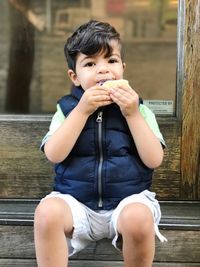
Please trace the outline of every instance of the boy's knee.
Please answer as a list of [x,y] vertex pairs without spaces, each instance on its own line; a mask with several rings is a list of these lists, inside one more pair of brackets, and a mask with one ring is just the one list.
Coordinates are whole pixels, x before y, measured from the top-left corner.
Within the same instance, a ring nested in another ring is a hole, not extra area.
[[[71,215],[69,211],[69,207],[67,210],[67,204],[63,203],[63,200],[54,198],[50,198],[42,201],[37,207],[35,211],[34,222],[34,226],[35,230],[44,231],[48,231],[56,227],[63,227],[63,229],[69,228],[70,229],[72,224],[72,220]],[[66,226],[68,225],[69,227]]]
[[154,222],[152,214],[150,210],[146,205],[138,203],[133,203],[135,204],[129,204],[123,208],[119,216],[118,223],[118,227],[121,234],[124,235],[132,236],[135,239],[141,239],[145,237],[146,237],[154,232]]

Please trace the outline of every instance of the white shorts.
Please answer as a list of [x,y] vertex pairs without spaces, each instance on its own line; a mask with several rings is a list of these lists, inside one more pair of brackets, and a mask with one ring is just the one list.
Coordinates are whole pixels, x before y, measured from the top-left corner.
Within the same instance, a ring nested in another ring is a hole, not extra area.
[[108,210],[94,211],[78,201],[73,197],[71,195],[63,194],[54,191],[45,197],[44,199],[53,197],[57,197],[62,199],[66,201],[70,208],[72,213],[73,219],[73,228],[74,226],[73,234],[71,239],[67,238],[69,252],[69,256],[71,256],[85,248],[89,243],[93,241],[97,241],[104,238],[112,239],[112,244],[116,249],[120,249],[117,245],[118,236],[117,227],[117,223],[118,217],[120,213],[124,206],[131,203],[141,203],[147,206],[151,211],[153,215],[154,219],[154,223],[155,233],[161,242],[167,241],[165,237],[161,235],[159,231],[158,226],[161,216],[160,206],[158,202],[155,198],[155,193],[146,190],[140,193],[132,195],[122,200],[114,210]]

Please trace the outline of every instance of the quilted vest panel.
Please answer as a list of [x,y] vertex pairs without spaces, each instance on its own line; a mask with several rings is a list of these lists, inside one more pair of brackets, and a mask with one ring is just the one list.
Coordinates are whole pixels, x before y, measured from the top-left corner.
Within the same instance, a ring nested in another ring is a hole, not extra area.
[[[55,183],[54,190],[59,191],[63,193],[72,195],[78,200],[94,210],[103,209],[109,210],[115,208],[122,199],[132,194],[137,193],[150,188],[152,179],[153,170],[145,166],[140,159],[126,121],[117,105],[111,104],[95,112],[89,117],[83,130],[68,157],[62,162],[55,165]],[[72,95],[65,96],[58,102],[65,116],[76,106],[83,92],[83,88],[74,88]]]

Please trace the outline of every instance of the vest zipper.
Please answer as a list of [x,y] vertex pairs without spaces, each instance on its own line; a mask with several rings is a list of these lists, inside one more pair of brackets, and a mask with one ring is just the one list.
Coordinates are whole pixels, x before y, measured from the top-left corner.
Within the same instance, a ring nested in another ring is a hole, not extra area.
[[102,120],[103,112],[101,111],[99,111],[98,114],[96,121],[98,124],[98,138],[99,156],[98,174],[98,193],[99,197],[98,206],[99,208],[103,207],[102,192],[102,175],[103,157],[103,153],[102,136]]

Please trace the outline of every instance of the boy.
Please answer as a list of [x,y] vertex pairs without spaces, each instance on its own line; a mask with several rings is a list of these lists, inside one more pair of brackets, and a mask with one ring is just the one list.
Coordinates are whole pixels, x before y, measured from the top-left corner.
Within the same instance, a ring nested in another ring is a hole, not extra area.
[[149,191],[152,179],[153,169],[157,167],[162,163],[164,142],[154,116],[150,110],[141,103],[138,95],[123,78],[125,66],[119,33],[109,24],[96,21],[89,21],[78,28],[65,44],[65,53],[69,67],[68,74],[74,86],[71,95],[65,96],[59,100],[49,131],[43,140],[41,147],[49,160],[55,164],[55,178],[54,191],[43,199],[37,208],[35,214],[35,242],[38,267],[66,267],[68,263],[68,257],[84,248],[92,241],[99,240],[106,237],[112,239],[112,244],[116,247],[117,238],[122,237],[122,249],[125,267],[150,267],[153,261],[155,246],[155,232],[162,242],[166,239],[159,233],[157,225],[160,219],[160,209],[154,193]]

